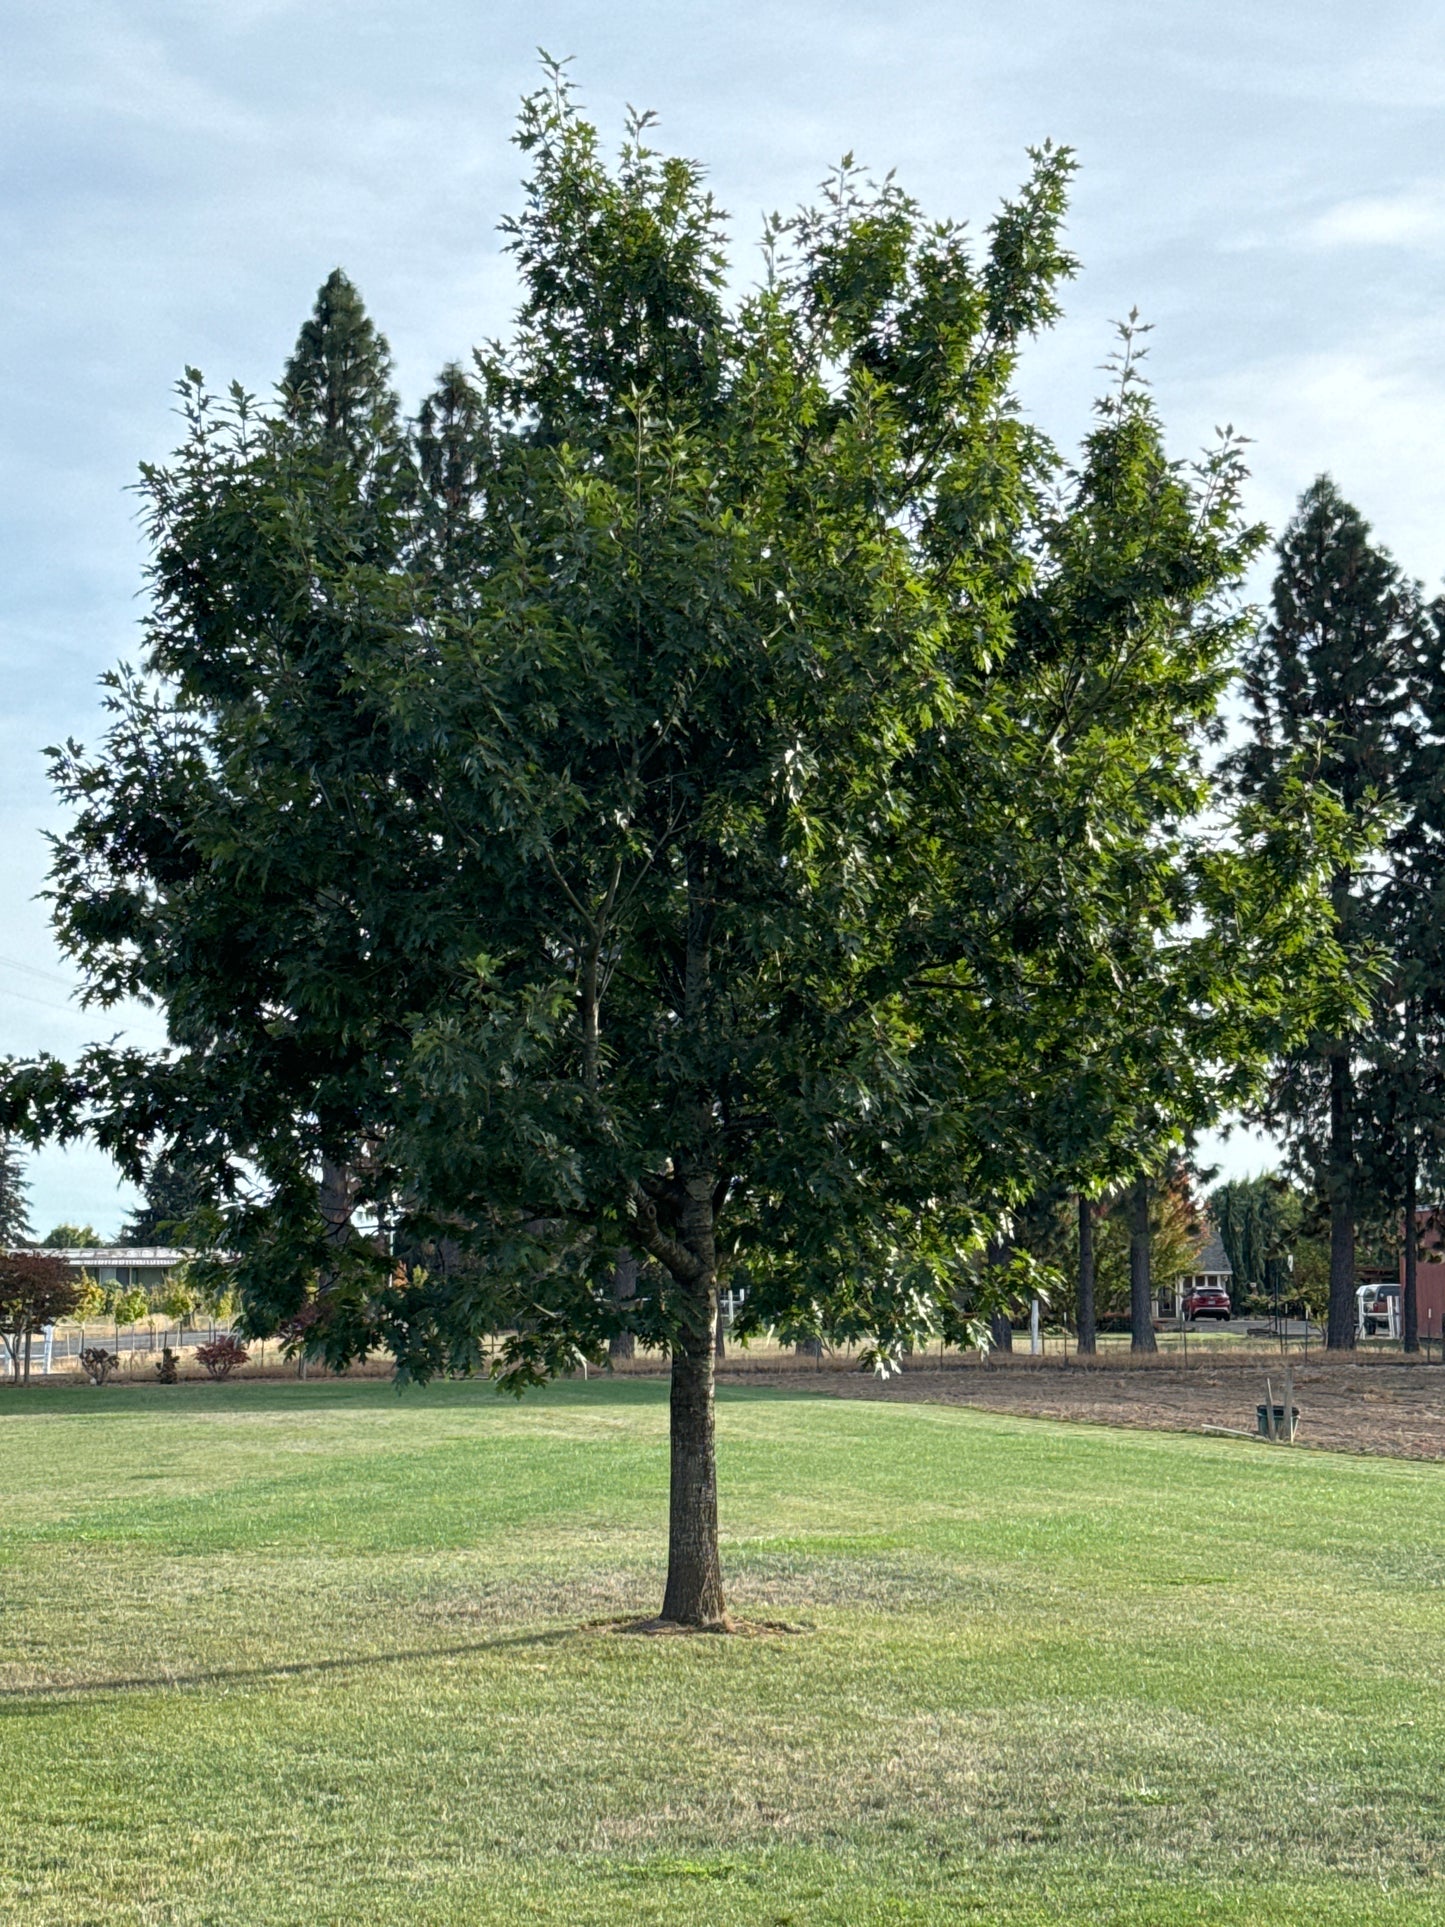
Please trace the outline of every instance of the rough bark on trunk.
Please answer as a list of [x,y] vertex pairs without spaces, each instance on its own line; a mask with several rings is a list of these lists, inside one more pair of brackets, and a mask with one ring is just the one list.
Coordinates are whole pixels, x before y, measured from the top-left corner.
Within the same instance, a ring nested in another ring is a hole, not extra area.
[[1081,1354],[1092,1355],[1097,1351],[1095,1287],[1094,1219],[1092,1202],[1081,1194],[1078,1199],[1078,1241],[1079,1245],[1076,1318],[1077,1326],[1077,1349]]
[[1330,1142],[1329,1149],[1330,1275],[1326,1343],[1330,1350],[1352,1349],[1356,1343],[1354,1173],[1352,1069],[1348,1052],[1338,1049],[1330,1057]]
[[[615,1301],[620,1308],[636,1297],[639,1266],[636,1255],[630,1251],[624,1251],[619,1256],[613,1275],[613,1293]],[[609,1355],[612,1360],[632,1360],[635,1355],[635,1335],[630,1331],[621,1331],[613,1335],[609,1342]]]
[[1131,1352],[1148,1354],[1157,1352],[1151,1296],[1150,1219],[1150,1188],[1147,1176],[1140,1176],[1134,1183],[1131,1194],[1130,1231],[1130,1296]]
[[[338,1252],[350,1242],[353,1231],[354,1196],[351,1175],[345,1167],[323,1156],[317,1206],[324,1226],[323,1235],[328,1246]],[[321,1283],[323,1288],[336,1276],[335,1265],[324,1267]]]
[[715,1447],[714,1360],[716,1277],[711,1175],[694,1173],[686,1176],[679,1242],[693,1262],[693,1277],[678,1281],[682,1308],[672,1354],[670,1408],[669,1564],[661,1619],[696,1628],[725,1627],[727,1619],[719,1553]]
[[1418,1309],[1418,1255],[1416,1217],[1417,1206],[1418,1158],[1412,1130],[1406,1160],[1403,1224],[1404,1250],[1402,1303],[1403,1319],[1403,1349],[1406,1354],[1418,1353],[1420,1349]]

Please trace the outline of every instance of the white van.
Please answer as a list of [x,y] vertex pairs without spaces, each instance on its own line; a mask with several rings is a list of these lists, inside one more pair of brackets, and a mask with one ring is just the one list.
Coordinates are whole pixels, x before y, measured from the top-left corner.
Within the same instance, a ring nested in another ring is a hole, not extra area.
[[1370,1337],[1379,1335],[1394,1338],[1402,1337],[1402,1306],[1400,1285],[1387,1283],[1365,1285],[1357,1289],[1357,1332]]

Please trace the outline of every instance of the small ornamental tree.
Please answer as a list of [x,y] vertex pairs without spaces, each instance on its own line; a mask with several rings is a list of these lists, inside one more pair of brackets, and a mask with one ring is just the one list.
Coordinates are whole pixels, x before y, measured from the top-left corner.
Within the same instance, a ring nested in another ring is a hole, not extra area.
[[82,1323],[102,1317],[107,1309],[107,1292],[88,1271],[80,1271],[76,1276],[78,1295],[77,1303],[72,1316]]
[[181,1149],[218,1198],[260,1180],[224,1217],[248,1332],[285,1331],[335,1365],[384,1347],[406,1378],[489,1369],[516,1391],[595,1359],[624,1331],[671,1354],[671,1494],[665,1619],[722,1626],[712,1374],[719,1288],[746,1285],[742,1323],[859,1341],[881,1367],[928,1333],[983,1339],[1011,1210],[1057,1178],[1093,1191],[1126,1177],[1291,1030],[1331,946],[1318,885],[1335,845],[1290,794],[1211,847],[1182,831],[1204,797],[1199,752],[1235,642],[1231,589],[1252,550],[1233,442],[1193,472],[1168,461],[1148,394],[1127,362],[1074,469],[1020,416],[1012,383],[1023,344],[1056,315],[1068,155],[1047,147],[980,243],[843,165],[817,207],[767,227],[764,284],[728,304],[722,221],[695,165],[654,152],[638,119],[613,166],[558,75],[522,111],[532,179],[508,234],[524,293],[512,340],[446,372],[409,432],[390,385],[387,349],[342,275],[326,282],[270,409],[184,381],[188,439],[170,467],[148,471],[153,603],[145,671],[112,678],[113,728],[99,757],[68,747],[55,767],[77,821],[56,852],[57,923],[99,1002],[140,993],[167,1009],[172,1049],[14,1068],[0,1124],[98,1136],[133,1176]]
[[65,1260],[29,1251],[0,1252],[0,1338],[9,1354],[13,1373],[29,1382],[31,1343],[34,1333],[73,1314],[83,1295],[79,1279]]
[[116,1325],[132,1325],[145,1317],[150,1307],[150,1298],[143,1286],[121,1286],[113,1292],[110,1304],[110,1314]]
[[154,1300],[154,1306],[165,1318],[173,1320],[183,1327],[194,1321],[198,1307],[197,1296],[184,1277],[178,1274],[169,1279]]

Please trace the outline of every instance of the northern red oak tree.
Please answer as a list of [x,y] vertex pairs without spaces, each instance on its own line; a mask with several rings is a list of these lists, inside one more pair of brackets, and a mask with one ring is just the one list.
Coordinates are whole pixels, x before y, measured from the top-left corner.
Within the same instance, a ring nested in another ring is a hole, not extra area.
[[[409,428],[389,384],[386,350],[342,275],[328,281],[271,408],[183,385],[190,435],[170,467],[148,472],[153,601],[145,671],[112,680],[113,725],[102,755],[58,759],[76,821],[57,849],[58,927],[101,998],[140,993],[167,1011],[173,1048],[158,1059],[110,1051],[13,1070],[3,1112],[30,1131],[91,1129],[133,1168],[170,1146],[233,1193],[224,1233],[254,1329],[300,1317],[308,1344],[337,1361],[383,1344],[407,1377],[491,1368],[517,1389],[604,1355],[621,1322],[671,1353],[671,1519],[665,1619],[725,1624],[713,1441],[713,1322],[720,1281],[747,1284],[746,1322],[860,1335],[881,1362],[926,1330],[961,1336],[985,1305],[977,1255],[1011,1205],[1053,1175],[1103,1182],[1127,1165],[1141,1101],[1166,1118],[1281,1021],[1281,987],[1321,946],[1321,858],[1310,823],[1253,825],[1227,850],[1188,837],[1203,792],[1198,753],[1235,641],[1229,592],[1257,538],[1239,522],[1239,452],[1230,444],[1194,472],[1168,462],[1143,384],[1123,377],[1073,471],[1022,417],[1011,387],[1022,344],[1056,317],[1069,155],[1046,147],[980,242],[843,164],[816,207],[767,228],[762,285],[729,298],[722,221],[694,164],[655,153],[639,120],[612,166],[555,72],[520,122],[533,173],[508,237],[524,293],[513,336],[447,373]],[[634,1298],[609,1288],[621,1252],[647,1256]]]

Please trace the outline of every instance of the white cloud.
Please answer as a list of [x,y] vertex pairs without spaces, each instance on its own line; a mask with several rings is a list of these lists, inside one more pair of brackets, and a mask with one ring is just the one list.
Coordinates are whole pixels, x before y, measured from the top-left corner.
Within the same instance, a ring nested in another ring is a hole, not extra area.
[[1409,247],[1438,249],[1445,241],[1445,186],[1429,184],[1393,194],[1359,196],[1339,202],[1309,222],[1303,238],[1314,247]]
[[1445,442],[1445,373],[1433,352],[1433,327],[1420,323],[1378,328],[1349,342],[1314,348],[1301,342],[1187,386],[1188,412],[1246,423],[1252,440],[1253,508],[1278,531],[1313,476],[1327,471],[1373,525],[1377,538],[1389,546],[1403,567],[1434,588],[1445,571],[1445,472],[1438,455]]

